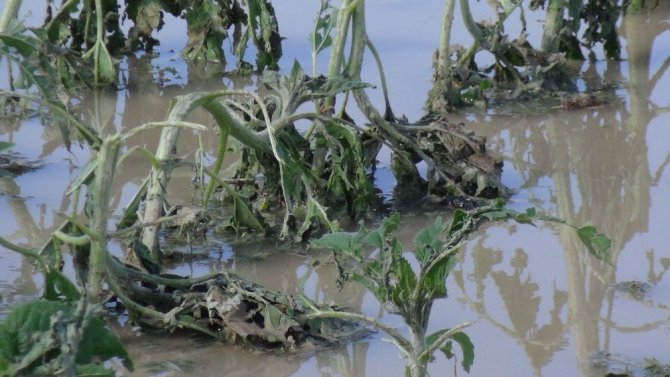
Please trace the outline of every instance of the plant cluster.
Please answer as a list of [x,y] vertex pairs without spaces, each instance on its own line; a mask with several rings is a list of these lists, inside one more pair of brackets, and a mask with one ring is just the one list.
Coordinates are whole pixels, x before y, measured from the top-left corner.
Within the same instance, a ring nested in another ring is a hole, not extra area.
[[[435,352],[439,350],[449,359],[454,358],[453,343],[458,343],[462,352],[462,368],[468,372],[474,361],[474,345],[462,330],[472,324],[466,323],[427,334],[432,306],[435,300],[447,297],[446,279],[456,263],[460,249],[474,231],[484,223],[512,220],[518,223],[534,225],[535,220],[557,222],[574,228],[580,239],[594,257],[604,261],[609,259],[610,240],[598,233],[593,226],[575,227],[558,218],[538,215],[532,207],[524,212],[518,212],[505,208],[503,202],[499,200],[471,211],[456,210],[450,222],[445,224],[439,216],[432,225],[421,230],[414,238],[414,249],[411,254],[406,253],[396,234],[400,221],[398,214],[385,219],[378,228],[371,230],[362,229],[354,233],[340,232],[328,234],[312,243],[314,247],[332,249],[339,273],[339,285],[352,281],[362,285],[373,294],[389,313],[397,314],[404,320],[410,333],[408,337],[374,318],[343,312],[326,311],[313,307],[314,317],[336,318],[358,320],[386,333],[407,360],[407,376],[425,376],[428,362],[433,360]],[[410,254],[418,263],[418,272],[413,269],[409,259]]]
[[[521,223],[556,219],[537,216],[532,209],[522,214],[505,209],[500,201],[488,202],[507,193],[500,181],[501,162],[486,153],[485,140],[439,116],[429,115],[414,123],[393,115],[379,55],[365,30],[365,0],[343,0],[338,8],[323,0],[311,38],[313,60],[321,50],[331,49],[327,76],[307,75],[296,61],[287,76],[272,71],[281,55],[280,39],[272,5],[268,0],[126,1],[122,12],[116,0],[64,1],[57,10],[51,1],[45,26],[31,31],[14,22],[17,0],[9,0],[0,20],[0,55],[21,71],[9,91],[1,92],[7,106],[37,101],[60,129],[67,149],[75,137],[95,152],[67,193],[78,203],[79,194],[86,192],[86,207],[73,209],[45,246],[36,250],[20,247],[0,238],[0,244],[34,261],[45,278],[45,300],[17,311],[20,319],[44,308],[35,329],[41,336],[29,339],[7,327],[19,320],[10,315],[0,333],[13,348],[1,349],[0,366],[7,373],[50,373],[62,369],[78,375],[93,367],[85,343],[87,334],[107,335],[93,317],[95,305],[108,290],[136,323],[167,330],[184,329],[261,348],[301,349],[305,345],[325,346],[348,341],[365,333],[359,322],[387,332],[408,360],[408,374],[422,376],[437,349],[451,359],[455,342],[461,346],[463,368],[469,370],[474,358],[473,344],[462,331],[466,324],[426,334],[433,301],[447,295],[445,283],[462,242],[483,222],[513,219]],[[174,169],[180,165],[177,153],[181,131],[206,131],[206,126],[188,121],[190,114],[199,108],[210,114],[219,136],[216,160],[210,168],[196,162],[203,189],[200,207],[205,213],[213,209],[212,195],[220,189],[227,201],[227,217],[213,219],[214,226],[239,233],[246,231],[299,243],[324,232],[331,233],[313,245],[334,249],[341,282],[352,280],[365,285],[389,311],[401,315],[409,326],[410,338],[378,320],[265,289],[224,271],[191,279],[162,273],[161,230],[168,224],[182,224],[189,211],[167,212],[166,188]],[[222,41],[231,37],[240,69],[247,44],[253,42],[258,52],[256,68],[262,72],[259,91],[226,90],[191,93],[174,99],[164,121],[149,122],[126,133],[107,134],[100,128],[79,119],[70,91],[83,82],[93,86],[116,81],[114,54],[157,45],[152,33],[163,26],[165,12],[187,19],[189,39],[184,55],[190,59],[224,61]],[[417,235],[414,252],[419,268],[414,272],[395,234],[399,221],[397,214],[387,219],[376,230],[341,234],[338,219],[369,219],[374,203],[373,177],[376,159],[382,144],[392,150],[392,169],[401,185],[450,200],[456,197],[470,199],[474,211],[456,211],[449,225],[440,220]],[[498,23],[490,28],[472,21],[467,0],[461,0],[461,11],[476,44],[459,58],[461,69],[451,63],[443,43],[438,61],[448,89],[460,81],[459,96],[472,85],[466,81],[480,72],[473,61],[475,52],[486,49],[496,55],[498,74],[525,85],[515,62],[528,65],[531,60],[545,58],[522,43],[509,43],[503,33],[502,23],[519,5],[504,10]],[[134,151],[142,153],[151,164],[151,171],[113,233],[109,226],[111,189],[120,161]],[[385,100],[383,114],[370,103],[361,74],[364,52],[369,50],[378,65]],[[606,260],[609,241],[589,226],[576,229],[592,255]],[[123,149],[136,134],[160,127],[161,141],[155,153],[142,147]],[[229,149],[240,149],[234,177],[220,176]],[[107,247],[111,237],[127,244],[124,261],[111,257]],[[65,249],[73,254],[76,285],[62,273]],[[350,97],[368,122],[365,126],[354,123],[347,114]],[[116,345],[95,355],[101,357],[126,356]],[[120,27],[125,17],[135,23],[126,35]],[[426,178],[420,176],[416,164],[422,160],[427,166]],[[453,17],[453,1],[448,1],[445,20]],[[543,74],[559,68],[548,61]],[[489,84],[472,80],[481,91]],[[91,70],[82,69],[92,61]]]

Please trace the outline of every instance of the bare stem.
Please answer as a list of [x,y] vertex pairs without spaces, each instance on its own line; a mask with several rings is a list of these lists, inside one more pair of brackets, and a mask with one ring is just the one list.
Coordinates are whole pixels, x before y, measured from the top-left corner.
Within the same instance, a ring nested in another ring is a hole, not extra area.
[[449,55],[451,33],[454,14],[455,0],[445,0],[445,8],[442,23],[438,53],[437,64],[437,72],[438,78],[442,78],[447,77],[447,72],[450,66]]
[[96,238],[91,238],[91,245],[89,265],[88,289],[90,297],[99,298],[102,292],[102,284],[107,276],[107,230],[112,183],[118,161],[122,137],[117,135],[105,139],[101,146],[98,157],[98,164],[95,172],[96,186],[97,189],[94,196],[95,209],[94,216],[91,222],[91,231],[95,234]]
[[0,16],[0,33],[6,32],[9,25],[12,19],[16,19],[20,7],[22,2],[21,0],[6,0],[4,8],[2,13]]

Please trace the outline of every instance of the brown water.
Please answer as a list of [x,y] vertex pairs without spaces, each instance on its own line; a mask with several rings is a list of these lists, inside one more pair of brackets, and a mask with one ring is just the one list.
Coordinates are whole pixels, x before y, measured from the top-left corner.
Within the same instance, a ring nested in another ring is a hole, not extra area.
[[[468,320],[476,323],[466,330],[476,347],[472,376],[603,376],[606,370],[593,363],[607,353],[610,368],[636,368],[650,356],[670,364],[670,277],[664,275],[670,267],[670,199],[670,145],[669,87],[670,35],[661,31],[670,14],[667,3],[647,17],[631,17],[622,24],[626,61],[585,64],[582,87],[598,88],[613,84],[615,88],[603,94],[609,102],[597,108],[571,111],[545,110],[492,109],[489,113],[454,116],[488,138],[490,149],[505,157],[503,182],[514,190],[510,206],[520,210],[530,206],[577,224],[592,223],[612,238],[613,267],[589,257],[572,231],[565,227],[498,224],[483,227],[463,250],[459,266],[448,280],[449,298],[434,304],[430,329],[450,327]],[[341,349],[326,350],[313,355],[279,355],[255,353],[190,337],[143,335],[126,326],[117,329],[127,344],[138,370],[132,375],[183,376],[402,376],[404,363],[396,349],[379,334]],[[59,222],[58,214],[70,210],[72,202],[64,193],[90,155],[76,146],[71,155],[62,148],[58,132],[34,119],[16,123],[0,122],[0,139],[14,142],[25,157],[44,160],[43,168],[16,178],[0,177],[0,234],[23,245],[40,246]],[[402,327],[401,319],[383,312],[372,296],[354,284],[340,291],[336,288],[334,267],[327,263],[315,268],[309,267],[315,259],[327,260],[309,250],[281,251],[271,242],[240,246],[214,239],[203,251],[211,258],[191,260],[174,267],[176,272],[198,275],[214,267],[225,267],[273,289],[289,293],[302,292],[319,301],[331,301]],[[237,81],[185,66],[169,48],[180,49],[184,32],[176,27],[159,35],[166,43],[162,56],[152,59],[129,59],[123,65],[128,83],[122,91],[100,93],[86,98],[87,117],[112,131],[164,118],[170,98],[189,91],[252,86],[254,81]],[[368,5],[369,32],[384,60],[395,111],[417,119],[430,85],[431,57],[437,42],[442,1],[374,1]],[[38,295],[42,283],[29,264],[15,254],[0,248],[0,308],[5,309]],[[310,71],[309,51],[306,36],[312,25],[290,10],[305,6],[300,0],[290,0],[277,8],[282,33],[286,35],[284,68],[296,57]],[[123,161],[113,192],[115,205],[125,205],[149,170],[138,154]],[[408,248],[415,233],[440,213],[405,215],[401,235]],[[170,190],[174,202],[190,200],[192,171],[185,169],[177,173]],[[191,158],[200,141],[211,152],[215,138],[185,133],[180,151]],[[637,298],[614,288],[614,284],[634,280],[654,285],[647,296]],[[428,369],[432,376],[453,374],[453,362],[438,356]],[[156,149],[157,134],[141,134],[129,144]],[[393,181],[382,167],[377,176],[379,186],[391,197]],[[374,66],[369,60],[367,78],[375,83]],[[529,14],[529,27],[537,27],[538,14]],[[176,68],[175,72],[154,66]]]

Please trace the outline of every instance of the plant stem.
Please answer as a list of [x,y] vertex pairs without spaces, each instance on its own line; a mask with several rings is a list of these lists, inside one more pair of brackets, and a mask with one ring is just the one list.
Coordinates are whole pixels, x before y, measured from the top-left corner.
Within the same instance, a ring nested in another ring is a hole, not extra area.
[[450,65],[449,56],[450,43],[455,4],[455,0],[445,0],[445,8],[442,23],[442,28],[440,36],[436,69],[438,80],[441,80],[447,77],[447,73]]
[[444,333],[427,348],[420,353],[419,356],[420,359],[426,358],[427,359],[449,339],[457,333],[462,331],[463,329],[472,325],[472,322],[465,322],[452,328]]
[[395,116],[392,110],[388,93],[387,84],[382,62],[377,50],[368,37],[366,35],[366,45],[375,60],[380,76],[381,85],[384,98],[385,102],[385,108],[384,119],[391,121],[395,120]]
[[0,33],[6,32],[8,27],[11,20],[16,18],[20,7],[22,2],[21,0],[6,0],[4,8],[0,17]]
[[62,15],[63,14],[68,11],[70,7],[77,4],[80,0],[67,0],[61,7],[57,12],[51,19],[43,28],[49,32],[51,28],[55,25],[56,22]]
[[541,44],[542,51],[549,53],[554,53],[559,51],[559,42],[560,30],[562,29],[564,8],[568,4],[563,0],[549,0]]
[[16,245],[10,242],[4,238],[0,236],[0,245],[12,251],[16,252],[29,259],[32,259],[38,262],[43,271],[47,272],[49,269],[49,265],[43,257],[39,253],[32,249],[30,249]]
[[122,138],[116,135],[103,140],[98,156],[98,164],[95,172],[96,186],[96,192],[94,192],[94,216],[91,222],[91,231],[97,236],[91,238],[91,246],[89,264],[88,291],[90,297],[99,298],[102,292],[102,284],[107,275],[107,229],[112,183],[118,161]]
[[100,75],[100,63],[101,59],[100,54],[102,48],[106,48],[104,40],[104,22],[103,15],[102,0],[95,0],[96,24],[96,42],[94,46],[94,54],[93,58],[94,68],[94,81],[96,85],[100,84],[101,80]]
[[[352,14],[358,2],[363,2],[363,0],[343,0],[339,12],[337,20],[336,31],[331,47],[329,64],[328,66],[327,77],[332,78],[340,76],[342,73],[342,68],[344,61],[344,49],[346,44]],[[332,107],[334,103],[334,98],[328,98],[324,100],[324,109],[328,109]]]
[[397,330],[390,326],[379,321],[374,318],[361,314],[347,312],[329,311],[322,311],[316,308],[312,308],[315,312],[307,315],[308,318],[333,318],[345,320],[361,322],[370,325],[375,328],[384,332],[391,337],[405,356],[411,356],[412,344],[400,334]]
[[476,23],[473,18],[471,13],[469,4],[469,0],[460,0],[459,4],[460,4],[462,16],[465,26],[468,31],[474,39],[477,44],[485,48],[488,48],[488,42],[482,30]]
[[[220,129],[219,132],[219,143],[216,160],[212,169],[212,173],[216,175],[220,172],[226,152],[228,142],[228,138],[229,132],[228,127],[224,124],[219,124]],[[216,184],[216,180],[211,179],[208,184],[203,195],[203,207],[207,207],[208,202]]]

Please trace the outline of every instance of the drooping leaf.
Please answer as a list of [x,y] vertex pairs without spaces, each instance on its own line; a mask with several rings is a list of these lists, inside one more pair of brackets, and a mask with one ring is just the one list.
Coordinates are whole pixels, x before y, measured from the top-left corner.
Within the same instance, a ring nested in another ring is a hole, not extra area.
[[90,183],[94,176],[95,171],[97,168],[98,163],[97,154],[94,154],[89,160],[75,180],[70,184],[70,187],[66,193],[66,195],[70,195],[73,193],[83,185]]
[[90,50],[83,55],[83,58],[92,60],[95,82],[98,85],[105,84],[114,82],[116,78],[116,72],[112,58],[106,46],[103,41],[97,41]]
[[437,217],[433,224],[421,230],[414,238],[415,250],[417,258],[422,266],[425,265],[444,243],[440,238],[444,230],[444,226],[441,217]]
[[331,45],[333,39],[331,34],[337,23],[338,9],[332,6],[328,0],[322,0],[313,31],[309,34],[309,39],[311,43],[312,52],[314,56]]
[[244,199],[239,195],[234,195],[234,203],[235,221],[240,225],[252,229],[257,232],[262,232],[266,229],[261,222],[258,217],[256,217]]
[[[462,359],[461,364],[464,370],[469,373],[470,369],[474,362],[474,345],[466,334],[462,332],[457,332],[446,342],[444,346],[440,347],[440,349],[447,359],[451,359],[455,356],[453,352],[453,342],[458,343],[462,352]],[[443,334],[450,330],[448,329],[443,329],[432,334],[427,337],[426,340],[427,345],[431,345]]]
[[76,285],[71,281],[61,272],[56,269],[53,269],[45,274],[44,292],[43,298],[50,301],[55,301],[61,299],[68,301],[75,301],[80,298],[80,294]]
[[465,219],[466,219],[466,214],[464,211],[460,210],[457,209],[454,213],[452,217],[452,221],[449,227],[448,232],[450,234],[451,234],[458,231],[463,227]]
[[451,338],[459,344],[463,354],[461,364],[464,370],[469,373],[470,369],[474,362],[474,345],[466,334],[462,332],[455,333]]
[[396,306],[401,308],[410,305],[412,294],[417,284],[417,278],[408,261],[404,258],[400,257],[393,261],[393,272],[388,277],[386,284],[389,288],[390,292],[390,297]]
[[578,228],[577,233],[578,237],[587,248],[589,253],[598,259],[609,263],[610,259],[609,250],[611,246],[611,240],[604,235],[597,232],[596,228],[593,226],[585,226]]
[[361,247],[360,240],[357,233],[345,232],[333,232],[325,235],[318,239],[311,242],[312,247],[326,249],[331,249],[337,251],[349,251],[358,249]]
[[25,57],[27,57],[37,50],[37,47],[30,38],[24,36],[19,34],[19,35],[0,33],[0,41],[8,46],[15,48],[19,53]]
[[84,330],[84,334],[77,353],[76,362],[81,365],[87,364],[97,360],[107,360],[113,357],[120,357],[125,367],[131,370],[133,369],[133,364],[127,352],[120,341],[113,335],[105,325],[101,318],[91,318]]
[[453,268],[456,262],[456,251],[445,255],[440,259],[432,263],[430,267],[421,275],[422,281],[422,291],[425,297],[432,300],[438,298],[446,297],[447,293],[446,284],[446,278]]

